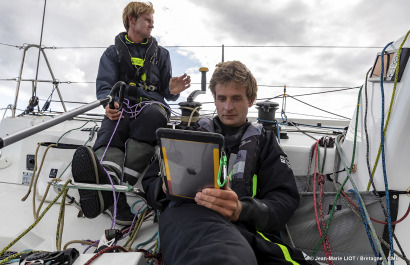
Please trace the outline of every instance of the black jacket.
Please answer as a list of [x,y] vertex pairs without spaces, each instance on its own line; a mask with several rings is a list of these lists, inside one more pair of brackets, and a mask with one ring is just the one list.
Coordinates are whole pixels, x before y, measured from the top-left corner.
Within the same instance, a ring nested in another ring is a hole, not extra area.
[[[169,90],[169,82],[172,76],[171,62],[169,52],[164,48],[158,45],[158,52],[156,61],[151,73],[149,83],[153,85],[157,86],[158,90],[154,92],[144,90],[138,87],[129,87],[132,89],[138,89],[138,94],[143,97],[165,103],[164,98],[170,101],[174,101],[178,99],[179,95],[172,95]],[[101,57],[96,82],[96,89],[97,99],[101,99],[106,97],[115,83],[119,81],[122,81],[128,84],[130,80],[126,80],[126,73],[121,72],[119,56],[115,45],[110,45],[105,51]],[[142,43],[138,44],[127,41],[124,36],[120,34],[127,46],[132,56],[133,57],[144,58],[145,52],[147,48],[147,45]]]
[[[265,131],[265,144],[261,150],[256,172],[258,179],[258,191],[256,197],[244,196],[240,198],[243,207],[239,219],[236,224],[252,233],[261,232],[265,234],[269,237],[275,235],[279,230],[283,229],[285,225],[299,205],[299,197],[293,173],[288,162],[286,155],[278,144],[274,132],[270,131]],[[168,201],[162,190],[162,180],[159,176],[160,167],[156,158],[147,171],[142,181],[143,188],[147,195],[148,204],[155,209],[164,210]],[[233,150],[237,149],[240,144],[241,135],[225,135],[226,141],[233,143],[228,149]],[[218,118],[214,118],[214,123],[219,126],[214,127],[217,133],[219,131],[215,128],[220,128],[220,133],[224,134],[223,127]],[[231,141],[236,137],[238,141]],[[248,123],[242,126],[250,126]],[[242,129],[239,134],[246,130]]]

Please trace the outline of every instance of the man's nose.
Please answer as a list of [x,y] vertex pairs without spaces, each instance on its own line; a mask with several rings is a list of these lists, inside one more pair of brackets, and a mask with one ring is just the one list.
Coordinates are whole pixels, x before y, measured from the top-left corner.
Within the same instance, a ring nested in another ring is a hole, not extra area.
[[232,102],[230,100],[226,100],[225,104],[224,105],[224,109],[227,110],[231,110],[233,107]]

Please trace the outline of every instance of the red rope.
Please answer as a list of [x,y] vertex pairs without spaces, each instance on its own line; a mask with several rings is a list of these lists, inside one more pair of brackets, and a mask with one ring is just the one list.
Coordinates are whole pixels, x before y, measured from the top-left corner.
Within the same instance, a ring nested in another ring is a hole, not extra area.
[[154,254],[149,252],[149,251],[143,249],[139,249],[135,251],[144,253],[144,257],[147,259],[148,259],[152,258],[155,262],[157,265],[161,265],[162,263],[162,255],[161,251]]
[[[406,219],[410,212],[410,202],[406,212],[403,216],[403,217],[398,220],[394,222],[391,222],[392,225],[395,225],[401,222],[405,219]],[[359,207],[350,199],[344,191],[341,191],[342,193],[350,203],[353,206],[359,211],[360,211]],[[387,224],[387,222],[377,220],[371,217],[370,218],[371,220],[377,223],[383,224]]]
[[120,246],[111,246],[106,248],[105,248],[97,253],[84,264],[84,265],[88,265],[90,264],[99,257],[103,254],[109,252],[111,252],[113,250],[121,250],[123,252],[128,252],[124,247]]
[[[318,149],[319,141],[316,142],[315,149],[316,154],[315,159],[314,175],[313,186],[313,194],[314,204],[315,216],[318,229],[320,237],[322,237],[322,230],[320,223],[322,223],[322,226],[324,230],[326,226],[323,214],[323,205],[322,200],[324,188],[324,175],[319,173],[321,176],[320,183],[319,181],[320,189],[319,205],[320,211],[320,217],[321,221],[319,221],[317,206],[316,193],[316,176],[318,175],[317,171],[318,159]],[[328,265],[334,265],[333,261],[330,257],[332,256],[329,243],[328,236],[326,235],[324,240],[322,243],[323,248],[328,261]]]

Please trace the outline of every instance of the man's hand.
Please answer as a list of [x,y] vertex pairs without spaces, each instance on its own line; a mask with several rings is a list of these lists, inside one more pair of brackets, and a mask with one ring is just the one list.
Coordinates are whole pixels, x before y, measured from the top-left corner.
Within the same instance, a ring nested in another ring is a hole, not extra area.
[[121,116],[121,112],[119,111],[118,110],[119,106],[118,102],[114,102],[114,105],[115,109],[111,109],[109,106],[109,103],[105,108],[105,115],[111,120],[117,120],[121,117],[122,118],[124,118],[124,116]]
[[206,207],[215,211],[219,213],[231,221],[234,222],[238,220],[240,213],[242,209],[242,205],[238,198],[237,194],[231,189],[228,186],[226,190],[222,189],[206,188],[196,194],[195,200],[198,204]]
[[176,95],[180,93],[186,89],[190,87],[190,81],[191,83],[190,77],[185,72],[185,74],[179,77],[172,77],[169,82],[169,89],[171,94]]

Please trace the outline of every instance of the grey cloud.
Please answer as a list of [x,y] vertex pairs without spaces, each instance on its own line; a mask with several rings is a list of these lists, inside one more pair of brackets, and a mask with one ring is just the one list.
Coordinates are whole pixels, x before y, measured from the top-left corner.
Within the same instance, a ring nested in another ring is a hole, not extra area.
[[[302,3],[297,1],[289,1],[285,7],[281,8],[275,6],[273,1],[248,1],[244,0],[236,1],[229,1],[212,0],[208,1],[198,1],[197,4],[202,6],[208,10],[208,23],[211,23],[215,29],[215,34],[218,34],[222,38],[226,36],[234,39],[236,43],[257,44],[275,43],[276,44],[293,42],[303,40],[308,24],[305,20],[305,13],[309,8]],[[298,17],[293,15],[298,13]]]

